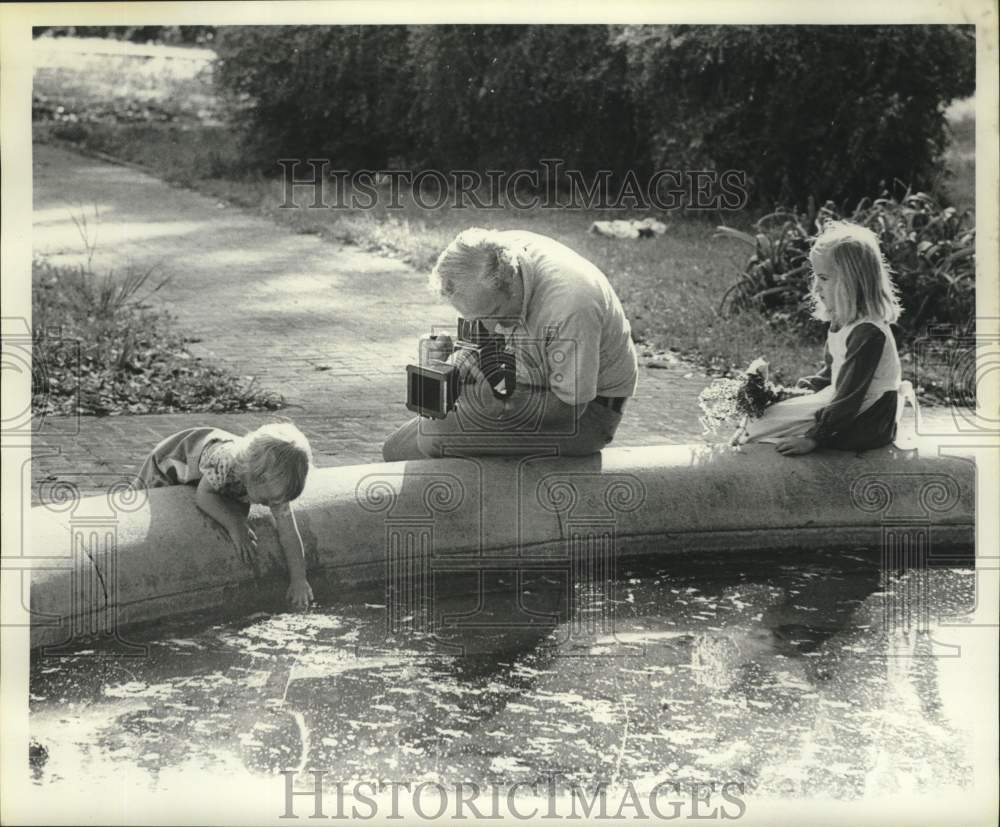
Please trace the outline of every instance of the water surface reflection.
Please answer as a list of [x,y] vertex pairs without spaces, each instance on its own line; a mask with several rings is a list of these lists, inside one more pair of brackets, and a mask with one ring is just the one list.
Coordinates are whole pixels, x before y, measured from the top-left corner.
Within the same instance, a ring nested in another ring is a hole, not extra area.
[[[36,783],[92,784],[138,774],[152,787],[166,768],[245,777],[307,767],[329,769],[341,779],[503,783],[544,781],[554,776],[582,784],[666,779],[741,781],[752,791],[768,795],[849,798],[967,784],[971,777],[968,735],[955,721],[943,674],[956,660],[928,657],[934,645],[927,636],[886,624],[890,604],[912,593],[920,576],[931,618],[960,617],[974,606],[974,573],[953,569],[903,573],[884,585],[875,556],[861,552],[815,553],[802,551],[771,557],[682,556],[621,566],[612,594],[575,593],[583,615],[614,616],[614,631],[585,623],[504,627],[505,609],[477,617],[480,627],[452,630],[446,643],[466,645],[467,653],[458,657],[432,635],[387,635],[384,592],[356,590],[305,615],[259,615],[209,626],[199,619],[161,631],[145,658],[102,658],[99,652],[33,659],[31,674],[32,767]],[[470,595],[438,592],[438,613],[460,617],[468,611]],[[521,584],[531,600],[553,586],[538,576]]]

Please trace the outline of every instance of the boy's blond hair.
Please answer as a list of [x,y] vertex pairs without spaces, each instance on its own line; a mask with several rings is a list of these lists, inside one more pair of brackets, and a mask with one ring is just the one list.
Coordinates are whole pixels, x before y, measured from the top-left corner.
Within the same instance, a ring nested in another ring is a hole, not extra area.
[[877,237],[870,229],[847,221],[834,221],[826,223],[814,242],[809,254],[810,261],[814,264],[817,257],[822,256],[833,263],[837,270],[833,291],[836,308],[826,308],[827,313],[823,314],[821,302],[816,304],[816,317],[827,321],[830,313],[836,314],[839,324],[849,324],[860,319],[871,318],[891,323],[898,319],[901,309],[888,265],[880,249]]
[[237,451],[238,461],[244,474],[255,480],[279,482],[284,492],[286,501],[292,501],[301,494],[312,462],[311,447],[305,435],[292,423],[274,423],[262,426],[241,439]]

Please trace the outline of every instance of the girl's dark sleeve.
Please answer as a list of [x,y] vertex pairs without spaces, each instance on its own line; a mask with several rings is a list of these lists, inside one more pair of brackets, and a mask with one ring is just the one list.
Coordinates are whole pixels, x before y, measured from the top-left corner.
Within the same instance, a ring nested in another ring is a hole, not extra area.
[[817,374],[800,378],[796,383],[797,387],[806,388],[815,392],[826,388],[831,383],[831,374],[832,356],[827,345],[824,348],[824,365]]
[[805,435],[816,441],[819,446],[828,446],[835,442],[839,432],[849,427],[858,414],[881,358],[886,336],[879,328],[871,324],[860,324],[851,333],[847,340],[845,360],[838,375],[833,402],[816,412],[816,423]]

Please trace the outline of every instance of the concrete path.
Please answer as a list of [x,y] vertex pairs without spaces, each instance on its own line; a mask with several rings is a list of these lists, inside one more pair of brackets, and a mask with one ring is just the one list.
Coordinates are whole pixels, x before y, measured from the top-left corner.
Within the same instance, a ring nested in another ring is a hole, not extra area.
[[[199,340],[191,350],[284,395],[289,406],[271,414],[172,414],[106,417],[48,417],[33,439],[32,500],[39,500],[39,485],[65,479],[91,494],[136,469],[147,451],[160,437],[192,425],[211,424],[241,433],[264,422],[291,419],[311,438],[318,467],[378,461],[382,438],[409,418],[403,403],[406,364],[415,360],[418,337],[434,326],[453,326],[455,310],[433,299],[425,286],[425,276],[400,262],[312,236],[296,234],[250,212],[168,184],[129,167],[113,165],[45,144],[34,147],[34,252],[55,261],[79,262],[87,250],[75,221],[86,217],[95,270],[157,264],[172,280],[158,295],[186,335]],[[708,381],[693,368],[680,363],[666,370],[641,369],[639,392],[623,421],[615,444],[636,445],[689,441],[700,434],[696,396]]]

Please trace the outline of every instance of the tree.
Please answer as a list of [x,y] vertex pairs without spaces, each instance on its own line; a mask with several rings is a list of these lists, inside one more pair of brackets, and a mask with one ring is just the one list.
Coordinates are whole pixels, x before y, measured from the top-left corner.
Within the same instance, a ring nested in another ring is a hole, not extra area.
[[755,200],[769,206],[777,202],[804,205],[809,197],[840,202],[880,191],[880,182],[898,179],[918,189],[932,184],[947,138],[943,109],[951,100],[973,94],[975,53],[973,27],[941,26],[668,26],[664,27],[623,27],[616,37],[628,49],[631,87],[639,121],[650,129],[651,159],[657,166],[746,170]]

